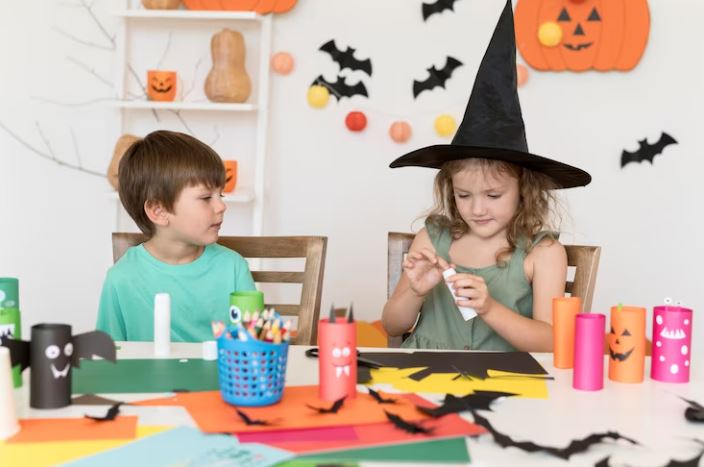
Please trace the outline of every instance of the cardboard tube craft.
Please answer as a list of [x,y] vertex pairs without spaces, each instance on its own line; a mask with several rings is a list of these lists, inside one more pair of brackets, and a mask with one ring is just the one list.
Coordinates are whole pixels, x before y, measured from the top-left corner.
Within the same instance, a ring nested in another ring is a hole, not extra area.
[[31,327],[31,341],[0,338],[0,344],[10,349],[12,367],[19,364],[22,371],[31,365],[30,384],[30,407],[40,409],[60,408],[71,404],[71,367],[79,367],[80,358],[91,358],[96,355],[113,362],[117,361],[114,341],[109,335],[101,331],[93,331],[72,336],[71,326],[63,324],[38,324]]
[[319,398],[326,401],[336,401],[344,398],[351,399],[356,396],[357,370],[356,335],[356,324],[353,318],[353,311],[351,306],[348,316],[337,319],[333,307],[331,307],[329,319],[320,320],[318,339],[319,349]]

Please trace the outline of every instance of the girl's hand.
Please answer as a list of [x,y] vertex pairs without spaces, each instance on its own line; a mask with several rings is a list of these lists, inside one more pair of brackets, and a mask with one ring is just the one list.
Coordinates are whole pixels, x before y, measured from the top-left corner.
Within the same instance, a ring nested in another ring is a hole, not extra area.
[[490,310],[494,303],[493,299],[489,293],[488,288],[484,280],[481,276],[465,273],[458,273],[448,278],[448,282],[453,287],[458,298],[456,302],[458,306],[470,307],[476,310],[479,315],[485,314]]
[[437,256],[430,250],[424,248],[419,250],[409,252],[406,257],[403,263],[403,269],[409,280],[410,286],[413,293],[420,297],[424,297],[439,283],[443,280],[442,273],[443,269],[443,265],[447,266],[447,262],[444,259]]

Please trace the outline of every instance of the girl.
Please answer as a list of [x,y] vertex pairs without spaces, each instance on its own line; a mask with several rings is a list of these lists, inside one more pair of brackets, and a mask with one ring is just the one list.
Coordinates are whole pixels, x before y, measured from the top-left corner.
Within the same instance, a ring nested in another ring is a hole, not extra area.
[[[418,233],[403,264],[404,272],[392,296],[384,308],[382,319],[385,328],[390,335],[400,335],[412,328],[420,311],[421,315],[413,334],[404,342],[403,347],[500,350],[552,351],[551,298],[564,295],[567,261],[564,248],[548,230],[545,222],[551,211],[553,182],[546,176],[507,162],[475,158],[446,162],[435,178],[436,207],[426,221],[426,227]],[[458,297],[457,306],[473,307],[479,317],[465,322],[455,307],[453,298],[443,280],[442,271],[452,266],[458,273],[447,278]]]
[[[383,311],[382,322],[389,335],[399,336],[416,326],[403,347],[447,349],[517,350],[543,352],[552,351],[551,298],[564,295],[567,266],[565,249],[548,230],[547,221],[551,213],[553,199],[550,189],[583,186],[591,181],[589,174],[578,168],[529,153],[516,86],[515,43],[511,0],[507,1],[478,71],[464,117],[451,143],[418,149],[395,160],[390,167],[415,166],[440,168],[435,180],[436,205],[423,230],[418,233],[403,264],[404,273]],[[456,306],[473,308],[478,316],[465,320]],[[457,297],[455,301],[443,278],[443,272],[451,267],[457,271],[446,279]]]

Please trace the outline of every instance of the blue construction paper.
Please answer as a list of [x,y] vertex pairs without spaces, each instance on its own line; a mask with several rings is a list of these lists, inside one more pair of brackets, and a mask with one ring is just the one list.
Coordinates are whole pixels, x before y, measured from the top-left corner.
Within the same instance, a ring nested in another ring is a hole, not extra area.
[[96,454],[63,465],[74,467],[118,467],[142,465],[149,465],[153,467],[166,466],[193,467],[217,466],[260,467],[270,466],[294,457],[294,453],[257,443],[240,444],[235,436],[215,434],[204,434],[198,429],[187,427],[180,427],[141,439],[123,446]]

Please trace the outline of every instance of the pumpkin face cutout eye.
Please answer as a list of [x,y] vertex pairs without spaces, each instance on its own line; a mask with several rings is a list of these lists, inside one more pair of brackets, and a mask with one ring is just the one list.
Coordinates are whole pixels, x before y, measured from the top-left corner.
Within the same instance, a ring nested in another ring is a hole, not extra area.
[[157,101],[172,101],[175,99],[176,91],[176,72],[155,70],[150,70],[148,73],[148,79],[147,94],[150,100]]

